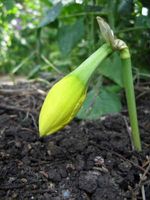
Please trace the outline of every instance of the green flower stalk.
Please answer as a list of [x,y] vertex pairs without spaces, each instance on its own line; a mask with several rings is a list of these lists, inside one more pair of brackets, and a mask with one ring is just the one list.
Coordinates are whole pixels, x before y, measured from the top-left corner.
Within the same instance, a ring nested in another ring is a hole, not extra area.
[[130,53],[128,47],[125,42],[119,39],[115,39],[113,32],[109,26],[101,17],[97,17],[97,19],[100,29],[102,33],[103,37],[107,43],[111,45],[114,50],[119,50],[122,63],[123,71],[123,79],[125,91],[127,102],[129,115],[131,127],[131,133],[133,144],[135,148],[137,151],[141,151],[141,143],[139,129],[138,124],[136,107],[135,96],[134,90],[132,73],[131,58]]
[[75,70],[55,84],[48,93],[43,104],[40,112],[39,121],[39,132],[41,137],[50,135],[61,129],[73,119],[79,110],[86,96],[87,86],[88,88],[88,83],[92,75],[95,70],[104,59],[111,53],[112,53],[112,49],[110,45],[108,44],[104,44],[88,58],[77,68]]
[[132,133],[131,135],[132,137],[133,144],[135,148],[137,151],[141,151],[141,143],[139,130],[137,116],[136,106],[134,90],[133,82],[132,71],[131,60],[130,53],[128,47],[126,47],[120,51],[120,55],[122,63],[123,69],[123,79],[125,90],[127,102],[129,115],[131,125]]

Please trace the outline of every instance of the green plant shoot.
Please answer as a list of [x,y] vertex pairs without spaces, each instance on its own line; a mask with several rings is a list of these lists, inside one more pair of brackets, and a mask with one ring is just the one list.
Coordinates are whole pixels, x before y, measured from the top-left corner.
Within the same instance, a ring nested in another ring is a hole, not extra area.
[[47,96],[42,106],[39,118],[39,128],[40,136],[47,136],[54,133],[62,128],[72,120],[75,116],[79,110],[86,96],[87,86],[88,88],[88,83],[92,75],[95,70],[104,59],[114,51],[119,50],[120,52],[120,57],[122,61],[123,71],[123,77],[128,107],[130,120],[132,131],[132,138],[134,146],[137,151],[141,151],[141,145],[139,133],[137,117],[135,99],[131,67],[131,63],[130,54],[127,45],[121,40],[115,38],[112,31],[107,23],[101,18],[97,17],[98,22],[103,36],[106,42],[104,45],[103,45],[88,58],[77,68],[72,72],[62,79],[52,87]]

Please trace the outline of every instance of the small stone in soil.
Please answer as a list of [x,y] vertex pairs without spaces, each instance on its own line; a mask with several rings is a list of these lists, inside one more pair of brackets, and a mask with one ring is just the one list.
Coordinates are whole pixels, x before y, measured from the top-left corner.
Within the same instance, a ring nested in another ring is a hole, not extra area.
[[87,172],[81,172],[79,179],[79,187],[80,189],[85,191],[89,193],[95,192],[94,191],[97,187],[97,176],[90,171]]

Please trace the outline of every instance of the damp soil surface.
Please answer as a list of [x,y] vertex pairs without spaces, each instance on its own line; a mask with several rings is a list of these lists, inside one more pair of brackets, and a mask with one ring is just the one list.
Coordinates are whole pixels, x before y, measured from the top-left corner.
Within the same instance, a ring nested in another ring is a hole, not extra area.
[[143,85],[138,87],[136,92],[138,116],[143,150],[140,154],[133,150],[130,138],[130,130],[127,109],[125,105],[121,113],[104,117],[100,120],[94,121],[81,121],[76,119],[62,130],[55,134],[43,139],[39,138],[37,126],[39,111],[47,91],[46,87],[38,83],[21,83],[12,86],[4,85],[0,85],[0,200],[70,200],[140,200],[145,198],[146,200],[150,199],[150,105],[150,87]]

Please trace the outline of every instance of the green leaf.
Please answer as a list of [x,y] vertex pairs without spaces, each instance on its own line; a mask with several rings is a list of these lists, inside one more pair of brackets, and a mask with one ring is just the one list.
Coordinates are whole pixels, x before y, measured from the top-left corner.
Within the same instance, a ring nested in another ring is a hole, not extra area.
[[118,10],[121,15],[131,15],[131,14],[133,11],[134,7],[133,0],[122,0],[124,1],[120,1],[120,4]]
[[61,11],[62,7],[62,3],[60,2],[58,3],[52,7],[53,8],[49,10],[44,17],[41,22],[39,26],[39,28],[40,28],[47,25],[52,22],[55,21],[55,20],[59,15]]
[[[62,12],[61,11],[61,16],[66,17],[69,15],[75,15],[85,11],[84,6],[82,4],[72,3],[74,2],[70,3],[64,6]],[[68,19],[71,20],[71,21],[75,19],[71,17],[71,18]]]
[[120,86],[123,87],[122,72],[122,68],[121,61],[119,55],[115,53],[115,54],[102,62],[102,63],[98,69],[98,72],[103,75],[112,80]]
[[13,9],[13,8],[15,5],[15,1],[13,0],[5,0],[3,3],[6,9],[9,10]]
[[105,115],[108,114],[116,113],[121,111],[121,104],[120,99],[116,93],[109,92],[105,89],[104,88],[99,91],[91,90],[88,94],[86,99],[82,107],[77,116],[78,118],[83,119],[91,119],[89,120],[95,119],[99,119],[100,117]]
[[138,26],[145,27],[146,28],[150,28],[150,17],[148,16],[139,16],[138,18],[137,16],[135,23],[135,27]]
[[70,52],[75,46],[82,38],[84,34],[84,26],[83,19],[78,19],[80,20],[77,20],[75,24],[68,26],[70,25],[63,26],[59,28],[58,33],[58,41],[61,52],[65,55],[69,54]]

